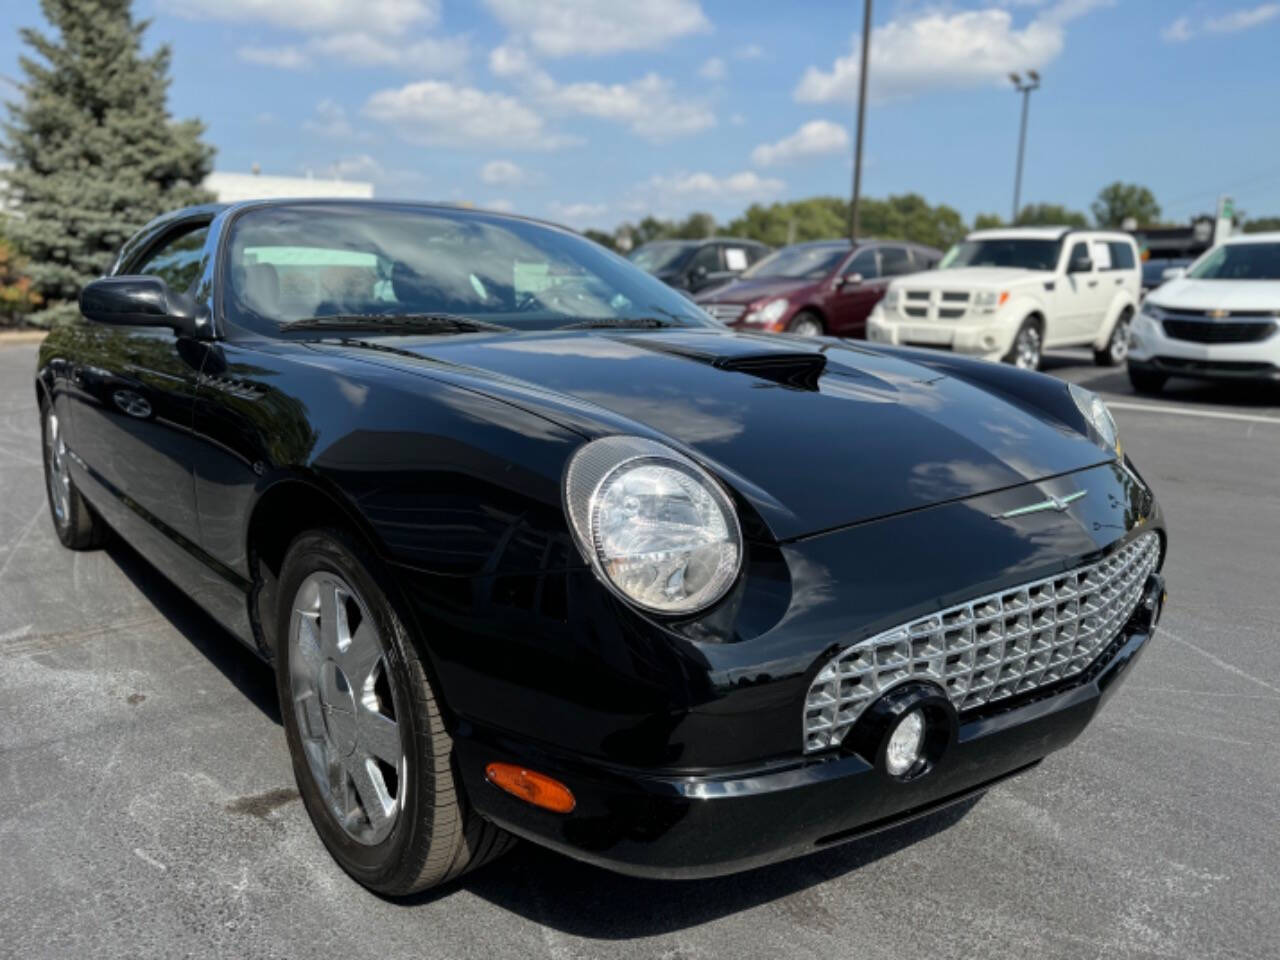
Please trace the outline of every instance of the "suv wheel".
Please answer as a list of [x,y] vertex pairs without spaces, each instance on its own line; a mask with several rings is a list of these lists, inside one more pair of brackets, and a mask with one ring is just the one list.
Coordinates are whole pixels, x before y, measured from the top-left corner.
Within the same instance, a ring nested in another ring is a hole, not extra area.
[[793,318],[788,327],[788,332],[800,336],[815,337],[824,335],[824,329],[821,319],[810,311],[802,311]]
[[321,838],[338,863],[359,882],[382,894],[403,895],[441,884],[503,853],[514,838],[480,818],[469,806],[452,762],[452,744],[423,661],[375,577],[375,560],[342,530],[322,530],[303,534],[291,545],[282,567],[276,665],[281,711],[300,795]]
[[1003,358],[1005,362],[1026,370],[1038,370],[1041,362],[1042,352],[1042,335],[1037,320],[1029,317],[1023,323],[1018,332],[1008,353]]
[[1132,314],[1130,310],[1126,309],[1117,320],[1107,345],[1104,349],[1094,351],[1095,363],[1100,366],[1117,366],[1124,362],[1128,354],[1129,338]]

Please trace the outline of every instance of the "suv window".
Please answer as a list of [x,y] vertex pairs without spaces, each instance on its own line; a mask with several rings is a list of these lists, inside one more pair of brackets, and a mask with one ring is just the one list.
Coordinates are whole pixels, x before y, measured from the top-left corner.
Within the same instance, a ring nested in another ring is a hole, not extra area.
[[1077,242],[1072,247],[1066,265],[1068,270],[1071,264],[1078,260],[1090,258],[1087,242]]
[[740,272],[749,265],[748,253],[746,248],[736,245],[724,245],[723,252],[725,269],[729,271]]
[[856,273],[861,275],[864,280],[875,279],[880,275],[877,265],[875,248],[867,248],[856,254],[843,271],[843,275],[847,276]]
[[1116,270],[1130,270],[1135,268],[1136,264],[1133,247],[1130,243],[1122,241],[1109,241],[1108,245],[1110,249],[1111,269]]
[[912,273],[914,269],[907,248],[893,246],[880,247],[881,263],[881,276],[890,277]]
[[690,262],[688,270],[692,273],[702,266],[709,274],[721,271],[719,246],[715,244],[709,244],[699,249]]
[[187,292],[193,287],[199,276],[204,248],[209,229],[209,225],[203,225],[165,241],[151,252],[144,260],[131,270],[131,274],[157,276],[164,280],[170,289],[177,292]]
[[753,264],[767,256],[771,252],[770,248],[763,246],[753,246],[748,248],[749,262]]

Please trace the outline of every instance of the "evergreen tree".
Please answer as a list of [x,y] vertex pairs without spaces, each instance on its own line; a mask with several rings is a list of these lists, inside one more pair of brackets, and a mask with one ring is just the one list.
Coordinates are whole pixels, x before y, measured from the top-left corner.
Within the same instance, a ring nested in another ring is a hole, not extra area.
[[40,58],[22,57],[22,102],[10,103],[4,150],[14,165],[7,178],[21,216],[11,222],[8,232],[26,258],[33,286],[50,307],[32,316],[32,321],[47,323],[70,312],[81,287],[107,269],[122,242],[151,218],[167,210],[212,199],[199,185],[211,168],[213,149],[202,143],[203,125],[195,120],[173,122],[166,109],[170,50],[166,47],[144,56],[141,39],[148,23],[132,21],[131,0],[41,0],[42,11],[57,32],[53,38],[31,28],[20,31],[23,40]]

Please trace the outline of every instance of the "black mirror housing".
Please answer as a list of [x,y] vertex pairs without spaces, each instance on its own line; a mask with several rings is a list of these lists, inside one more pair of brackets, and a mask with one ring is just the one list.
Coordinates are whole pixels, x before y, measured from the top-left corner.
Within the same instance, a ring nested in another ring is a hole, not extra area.
[[82,314],[91,321],[110,325],[170,327],[180,336],[197,337],[205,324],[195,301],[187,295],[170,290],[164,280],[154,276],[139,275],[101,278],[86,285],[80,294],[79,303]]
[[1093,263],[1091,259],[1087,258],[1082,258],[1071,261],[1068,270],[1069,273],[1084,273],[1091,272],[1093,268]]

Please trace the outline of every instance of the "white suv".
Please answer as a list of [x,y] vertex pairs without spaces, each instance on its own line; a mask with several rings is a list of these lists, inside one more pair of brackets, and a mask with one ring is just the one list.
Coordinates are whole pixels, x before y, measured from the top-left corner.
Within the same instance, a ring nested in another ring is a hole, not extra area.
[[1139,302],[1141,282],[1138,253],[1132,237],[1124,233],[1052,227],[974,231],[946,254],[935,271],[896,278],[869,317],[867,338],[877,342],[947,349],[1037,369],[1044,348],[1089,345],[1099,365],[1116,365],[1126,360],[1130,323]]
[[1158,392],[1170,376],[1204,379],[1246,379],[1280,381],[1280,233],[1262,233],[1231,238],[1208,251],[1178,276],[1149,293],[1132,330],[1128,370],[1132,385],[1140,392]]

